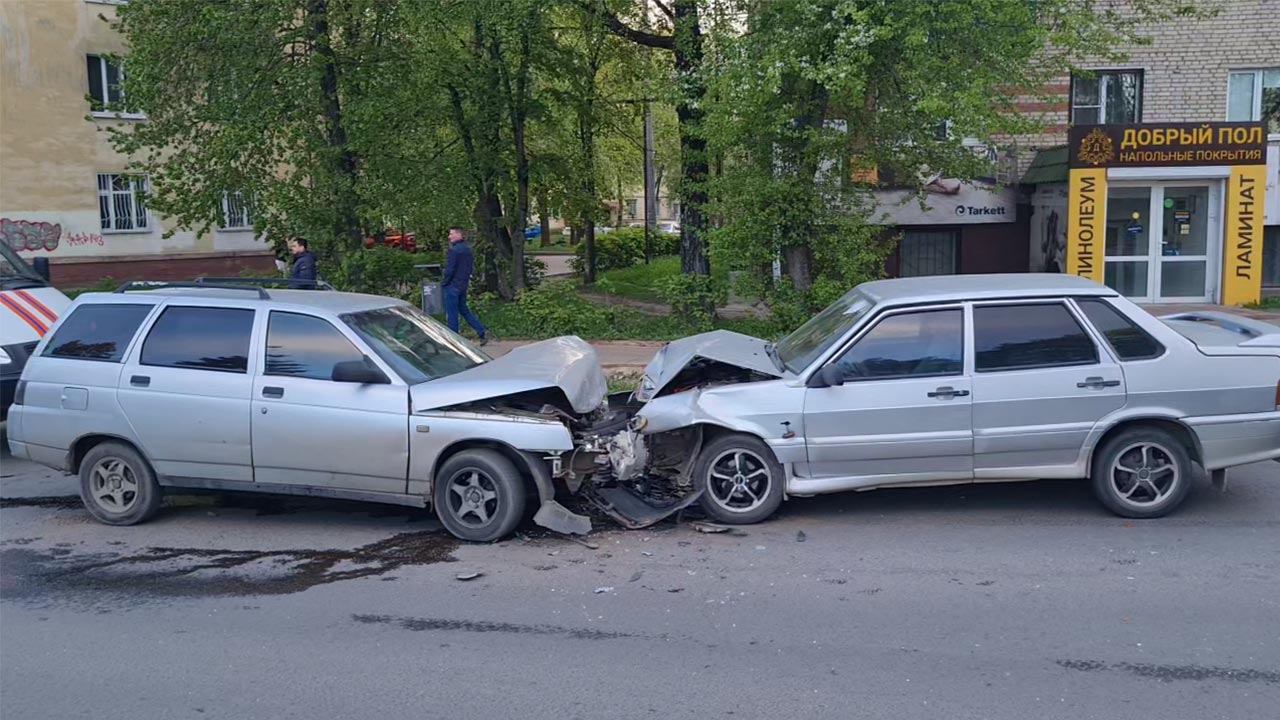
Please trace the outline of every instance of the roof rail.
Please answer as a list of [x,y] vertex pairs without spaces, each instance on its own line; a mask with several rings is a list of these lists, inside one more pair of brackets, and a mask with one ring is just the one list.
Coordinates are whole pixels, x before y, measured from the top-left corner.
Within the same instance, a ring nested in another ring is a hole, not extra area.
[[227,277],[202,277],[196,279],[195,283],[217,285],[232,285],[281,286],[294,289],[316,289],[333,291],[336,289],[332,285],[322,280],[304,280],[284,278]]
[[190,288],[238,290],[256,292],[259,299],[270,300],[270,296],[263,288],[254,286],[246,287],[238,287],[231,285],[217,285],[209,283],[193,282],[138,281],[129,281],[120,286],[113,292],[121,294],[138,290],[152,290],[172,288]]

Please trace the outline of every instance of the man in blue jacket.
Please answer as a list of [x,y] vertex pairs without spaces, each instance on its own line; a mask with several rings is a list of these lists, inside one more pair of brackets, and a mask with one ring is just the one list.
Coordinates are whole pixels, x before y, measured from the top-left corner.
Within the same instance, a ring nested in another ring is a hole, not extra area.
[[459,227],[452,227],[449,231],[450,248],[447,256],[442,285],[446,318],[448,326],[455,332],[459,332],[459,314],[474,329],[482,346],[488,344],[488,336],[485,329],[476,316],[468,308],[466,298],[469,282],[474,270],[474,256],[472,250],[466,242],[463,230]]
[[305,238],[299,237],[292,240],[290,248],[294,256],[290,275],[290,279],[295,281],[290,284],[293,289],[315,289],[317,277],[316,256],[309,249],[308,242]]

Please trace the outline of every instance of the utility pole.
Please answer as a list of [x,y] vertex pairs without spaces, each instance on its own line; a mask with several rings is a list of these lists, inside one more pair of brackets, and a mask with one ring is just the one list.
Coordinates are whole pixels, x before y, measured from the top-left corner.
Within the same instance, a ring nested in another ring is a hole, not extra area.
[[[652,254],[652,238],[656,228],[657,202],[655,195],[655,151],[652,103],[649,98],[652,93],[646,87],[644,107],[644,254],[646,265],[650,262]],[[647,30],[649,26],[649,2],[644,3],[644,24]],[[651,63],[652,48],[645,48],[646,59]]]

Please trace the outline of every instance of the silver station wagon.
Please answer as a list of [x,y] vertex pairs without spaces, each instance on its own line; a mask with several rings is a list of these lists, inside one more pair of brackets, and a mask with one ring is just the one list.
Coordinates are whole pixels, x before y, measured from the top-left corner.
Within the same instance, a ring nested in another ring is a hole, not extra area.
[[560,338],[522,347],[495,361],[408,304],[389,298],[316,290],[280,290],[199,282],[183,284],[133,284],[112,294],[82,294],[38,346],[23,373],[8,420],[12,454],[80,475],[83,504],[94,517],[107,524],[128,525],[148,519],[160,508],[164,488],[196,488],[308,495],[433,507],[449,531],[466,540],[488,541],[509,534],[530,508],[536,522],[562,532],[588,533],[591,522],[556,503],[551,470],[563,475],[559,458],[575,448],[575,432],[607,421],[606,381],[593,349],[578,338]]
[[1222,484],[1227,467],[1280,457],[1280,326],[1222,313],[1183,314],[1157,319],[1107,287],[1071,275],[942,276],[878,281],[859,286],[776,344],[722,330],[672,342],[644,370],[631,427],[611,440],[615,486],[593,490],[620,513],[640,500],[650,507],[671,507],[662,498],[697,496],[708,513],[722,522],[749,523],[769,517],[786,497],[875,488],[1042,479],[1090,479],[1097,498],[1109,509],[1125,517],[1157,517],[1183,502],[1198,466]]

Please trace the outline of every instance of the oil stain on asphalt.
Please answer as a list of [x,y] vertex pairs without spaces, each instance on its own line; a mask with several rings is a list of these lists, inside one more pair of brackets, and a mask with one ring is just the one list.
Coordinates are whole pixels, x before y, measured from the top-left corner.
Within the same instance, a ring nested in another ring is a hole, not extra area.
[[382,575],[404,567],[452,561],[458,541],[441,532],[403,533],[353,549],[317,550],[228,550],[201,548],[150,547],[133,554],[73,554],[61,549],[37,550],[26,547],[5,549],[0,555],[5,571],[0,582],[0,594],[4,599],[35,603],[83,603],[93,605],[110,598],[124,596],[134,599],[279,595],[297,593],[319,585]]
[[643,637],[635,634],[547,625],[531,625],[500,622],[453,620],[430,618],[402,617],[383,615],[356,614],[351,616],[356,623],[367,624],[388,625],[415,632],[442,631],[562,636],[575,639],[602,640]]
[[1208,681],[1221,680],[1237,682],[1260,682],[1268,684],[1280,684],[1280,672],[1245,668],[1233,668],[1190,665],[1175,665],[1121,662],[1117,663],[1109,663],[1087,660],[1057,660],[1056,664],[1067,669],[1086,672],[1108,671],[1128,673],[1136,676],[1165,682],[1184,681]]

